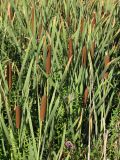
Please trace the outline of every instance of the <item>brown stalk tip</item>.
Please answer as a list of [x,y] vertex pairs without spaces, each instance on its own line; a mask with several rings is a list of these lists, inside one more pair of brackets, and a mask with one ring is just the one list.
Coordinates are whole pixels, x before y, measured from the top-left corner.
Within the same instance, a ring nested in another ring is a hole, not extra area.
[[16,112],[16,127],[17,129],[20,128],[21,118],[21,108],[18,106],[17,105],[15,110]]
[[47,49],[47,53],[46,62],[46,73],[49,74],[50,74],[51,70],[51,46],[49,45]]
[[8,85],[9,91],[12,87],[12,63],[10,62],[8,62],[7,69],[7,77]]
[[73,53],[73,47],[72,42],[72,38],[69,38],[68,43],[68,59],[70,59]]
[[84,28],[83,30],[84,26],[84,18],[82,16],[80,28],[80,32],[82,35]]
[[103,78],[106,79],[108,78],[109,74],[108,72],[105,72]]
[[92,60],[94,57],[95,45],[95,41],[93,41],[92,44],[90,51],[91,55]]
[[87,103],[88,96],[89,92],[87,86],[84,92],[84,99],[83,100],[85,106]]
[[87,56],[87,49],[85,44],[82,49],[82,65],[86,66]]
[[43,121],[44,121],[46,111],[47,103],[47,96],[45,95],[43,96],[42,97],[41,101],[40,114],[40,120]]
[[92,18],[92,28],[94,28],[96,24],[96,12],[94,12]]
[[104,63],[106,67],[110,61],[110,57],[107,53],[107,55],[105,55],[104,59]]

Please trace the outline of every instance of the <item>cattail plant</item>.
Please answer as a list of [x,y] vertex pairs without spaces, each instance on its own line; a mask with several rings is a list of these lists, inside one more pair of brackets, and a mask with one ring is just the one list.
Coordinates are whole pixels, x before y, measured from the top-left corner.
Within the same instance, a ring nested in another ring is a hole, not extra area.
[[107,56],[106,54],[104,58],[104,62],[105,68],[107,66],[110,61],[110,57],[107,53]]
[[85,66],[86,66],[87,56],[87,49],[85,43],[82,49],[82,65]]
[[20,128],[21,118],[21,107],[20,106],[16,106],[15,110],[16,114],[16,127],[17,129]]
[[82,34],[84,29],[84,18],[82,16],[81,21],[80,30],[80,34]]
[[68,60],[72,57],[73,53],[73,49],[72,38],[69,38],[68,43]]
[[34,25],[35,13],[35,9],[33,5],[32,8],[31,13],[32,11],[31,20],[31,26],[32,32],[34,35]]
[[88,88],[87,86],[84,92],[83,103],[85,106],[87,103],[88,95],[89,93]]
[[90,52],[92,60],[94,58],[95,46],[95,41],[93,41],[91,47]]
[[10,22],[12,21],[13,17],[13,15],[11,7],[10,2],[8,2],[7,11],[8,18]]
[[40,120],[43,121],[44,121],[45,117],[46,110],[47,106],[47,96],[45,95],[43,96],[42,97],[41,101],[40,114]]
[[46,62],[46,73],[49,74],[50,74],[51,70],[51,45],[49,45],[47,49],[47,53]]
[[102,78],[107,79],[108,78],[109,72],[105,72],[104,75],[104,77]]
[[[110,60],[110,56],[107,54],[106,56],[105,54],[104,61],[104,65],[105,67],[109,64]],[[105,72],[104,75],[104,79],[107,79],[109,74],[109,72]]]
[[93,12],[92,19],[92,29],[94,29],[96,24],[96,12]]
[[12,87],[12,62],[9,61],[7,65],[7,79],[9,91]]

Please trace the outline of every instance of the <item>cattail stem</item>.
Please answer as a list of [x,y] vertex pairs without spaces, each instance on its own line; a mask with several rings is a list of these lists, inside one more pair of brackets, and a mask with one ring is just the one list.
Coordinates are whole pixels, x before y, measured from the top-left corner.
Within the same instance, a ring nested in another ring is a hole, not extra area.
[[8,62],[7,69],[7,77],[8,85],[9,91],[12,87],[12,63],[10,62]]
[[43,121],[44,121],[45,117],[46,110],[47,106],[47,96],[45,95],[43,96],[42,97],[41,101],[40,114],[40,120]]
[[20,128],[21,118],[21,108],[18,106],[17,105],[15,110],[16,112],[16,127],[17,129]]
[[49,45],[47,49],[47,53],[46,62],[46,73],[49,74],[50,74],[51,70],[51,46]]

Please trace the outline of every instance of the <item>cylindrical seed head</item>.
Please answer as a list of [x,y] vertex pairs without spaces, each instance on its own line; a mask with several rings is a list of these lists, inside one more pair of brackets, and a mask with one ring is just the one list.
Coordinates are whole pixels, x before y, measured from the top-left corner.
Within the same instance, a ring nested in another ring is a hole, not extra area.
[[43,96],[42,97],[41,101],[40,114],[40,120],[43,121],[44,121],[46,112],[47,102],[47,96],[45,95]]
[[82,65],[85,66],[86,66],[87,56],[87,52],[86,45],[84,45],[82,49]]
[[108,78],[109,74],[109,72],[105,72],[103,78],[106,79]]
[[85,106],[87,103],[88,96],[89,92],[87,86],[84,92],[84,96],[83,99],[84,97],[83,102]]
[[20,128],[21,118],[21,108],[18,106],[17,105],[15,110],[16,112],[16,127],[17,129]]
[[46,62],[46,73],[49,74],[50,74],[51,70],[51,46],[49,45],[47,49],[47,53]]
[[104,60],[105,68],[107,66],[110,61],[110,57],[107,53],[107,55],[105,55]]
[[68,43],[68,59],[70,59],[73,54],[73,47],[72,42],[72,38],[69,38]]
[[82,16],[80,28],[80,33],[82,34],[84,30],[84,18]]
[[94,11],[92,18],[92,29],[95,27],[96,23],[96,13]]
[[92,60],[94,57],[95,45],[95,41],[93,41],[91,47],[90,51],[91,55]]

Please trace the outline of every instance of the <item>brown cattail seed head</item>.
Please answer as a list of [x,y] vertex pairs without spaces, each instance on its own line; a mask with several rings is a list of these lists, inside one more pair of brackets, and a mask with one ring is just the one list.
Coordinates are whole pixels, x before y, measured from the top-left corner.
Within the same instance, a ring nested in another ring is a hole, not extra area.
[[87,52],[86,45],[84,45],[82,49],[82,65],[86,66],[87,56]]
[[86,105],[88,97],[89,92],[87,86],[84,92],[84,96],[83,99],[84,97],[83,101],[84,105]]
[[82,16],[80,28],[80,32],[82,35],[84,28],[84,18]]
[[91,47],[90,51],[91,55],[92,60],[94,57],[95,45],[95,41],[93,41]]
[[46,73],[49,74],[50,74],[51,70],[51,46],[49,45],[47,49],[47,53],[46,62]]
[[10,62],[8,62],[7,69],[7,77],[8,85],[9,91],[12,87],[12,63]]
[[21,118],[21,108],[18,106],[17,105],[15,110],[16,112],[16,127],[17,129],[20,128]]
[[44,121],[46,111],[47,103],[47,96],[45,95],[43,96],[42,97],[41,101],[40,114],[40,120],[43,121]]
[[105,66],[107,66],[110,61],[110,57],[107,53],[107,55],[105,55],[104,62]]
[[94,11],[92,18],[92,29],[95,27],[96,23],[96,13]]
[[72,38],[69,38],[68,43],[68,59],[70,59],[72,57],[73,53],[73,49]]

